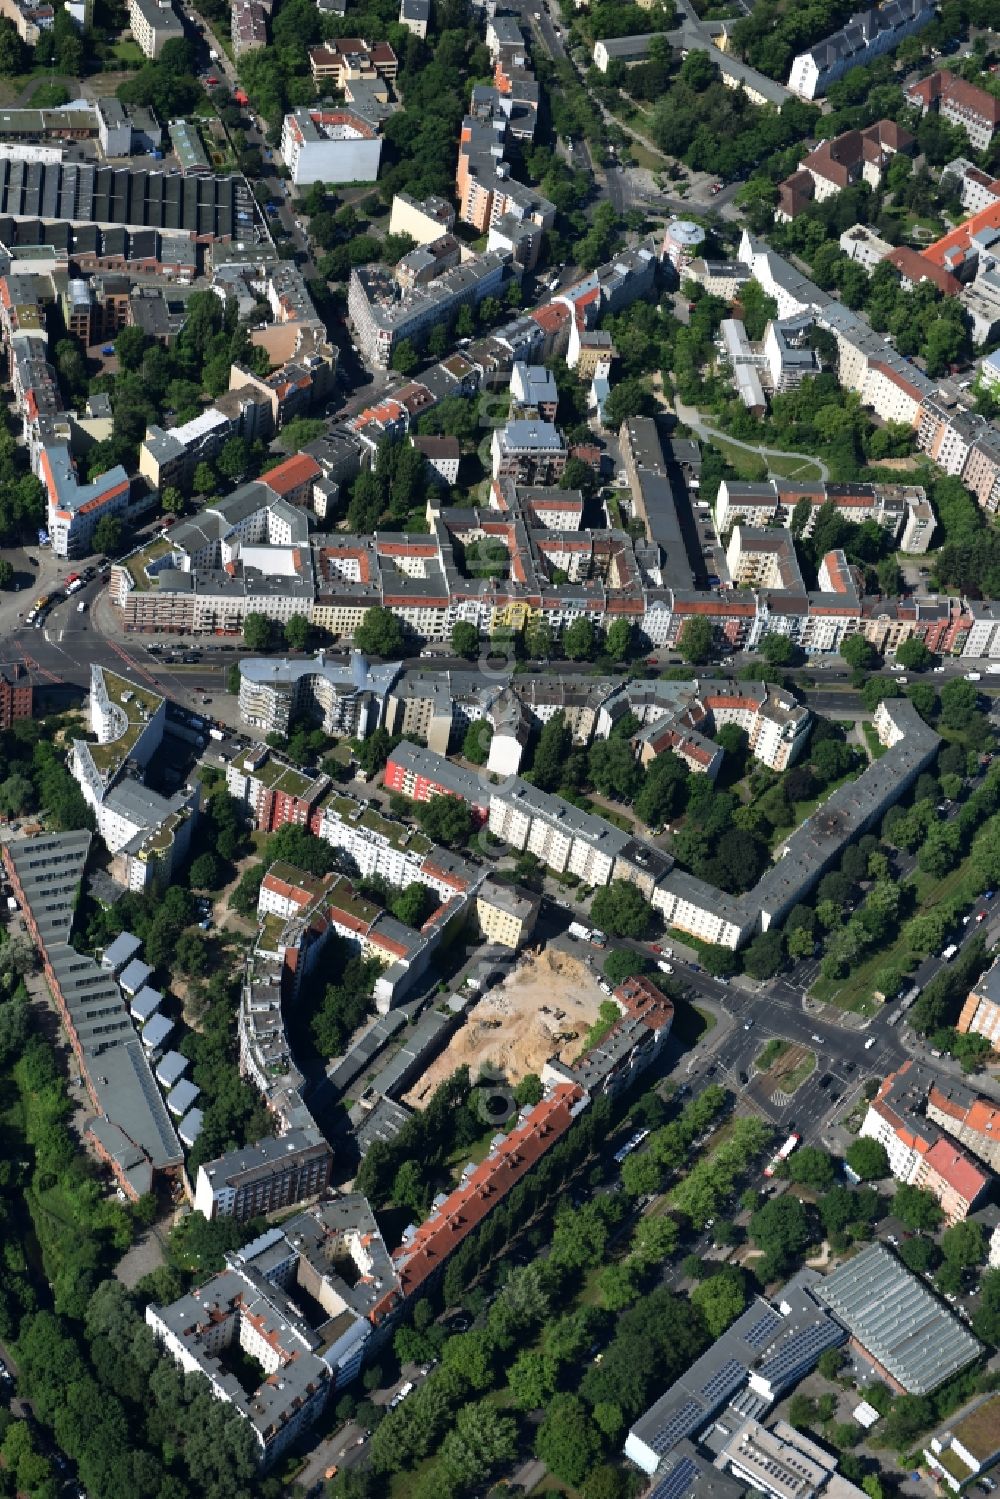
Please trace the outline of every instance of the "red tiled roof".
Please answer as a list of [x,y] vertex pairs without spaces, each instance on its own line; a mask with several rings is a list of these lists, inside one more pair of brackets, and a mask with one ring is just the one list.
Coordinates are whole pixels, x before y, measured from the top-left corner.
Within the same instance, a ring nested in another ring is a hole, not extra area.
[[401,1294],[407,1298],[442,1265],[467,1236],[568,1129],[573,1119],[573,1111],[586,1095],[578,1085],[559,1084],[527,1116],[416,1231],[408,1243],[399,1247],[393,1255],[399,1273]]
[[630,1016],[640,1020],[652,1030],[657,1031],[673,1022],[674,1006],[671,1000],[663,994],[651,980],[643,976],[634,976],[624,981],[615,989],[614,998],[624,1006]]
[[263,475],[264,482],[277,494],[283,495],[321,476],[322,470],[317,461],[307,454],[299,453],[289,458],[284,462]]
[[995,203],[972,215],[961,224],[921,252],[921,258],[945,269],[948,255],[953,251],[963,255],[968,248],[971,236],[985,228],[994,229],[1000,228],[1000,203]]
[[968,1156],[951,1142],[942,1137],[928,1151],[925,1158],[927,1165],[933,1168],[946,1184],[952,1188],[964,1201],[971,1204],[985,1188],[988,1178],[976,1167]]
[[950,297],[958,296],[962,284],[950,272],[928,260],[926,256],[908,246],[902,246],[895,249],[885,258],[887,262],[896,268],[903,277],[917,285],[922,280],[930,281],[943,295]]
[[949,100],[955,102],[960,108],[978,116],[994,127],[1000,124],[1000,102],[994,96],[947,70],[940,70],[930,74],[907,91],[908,97],[911,101],[922,103],[926,109],[939,100]]
[[545,332],[556,333],[562,325],[569,317],[569,310],[565,305],[549,303],[533,310],[529,315]]

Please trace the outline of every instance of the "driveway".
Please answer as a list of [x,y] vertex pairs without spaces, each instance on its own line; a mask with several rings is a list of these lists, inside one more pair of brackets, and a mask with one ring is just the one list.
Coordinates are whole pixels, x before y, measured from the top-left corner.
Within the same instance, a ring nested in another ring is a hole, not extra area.
[[691,428],[699,438],[710,441],[714,438],[759,457],[766,463],[769,457],[793,459],[803,463],[810,463],[820,470],[820,480],[825,483],[829,481],[829,468],[825,462],[814,455],[767,448],[760,444],[749,443],[720,432],[704,420],[697,408],[685,405],[675,396],[674,406],[678,419]]

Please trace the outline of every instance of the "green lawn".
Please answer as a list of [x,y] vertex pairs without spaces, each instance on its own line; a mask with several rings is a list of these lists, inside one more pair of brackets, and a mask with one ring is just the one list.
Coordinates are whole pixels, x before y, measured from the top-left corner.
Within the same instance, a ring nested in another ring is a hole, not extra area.
[[816,1069],[817,1061],[815,1053],[810,1051],[795,1068],[784,1077],[780,1079],[779,1085],[782,1091],[790,1095],[794,1093],[811,1074]]
[[876,760],[882,757],[887,751],[888,747],[880,742],[878,735],[872,724],[865,723],[862,727],[872,760]]
[[116,61],[126,67],[141,68],[147,60],[138,44],[131,40],[124,39],[117,41],[112,49],[112,54]]
[[666,158],[650,150],[640,142],[633,138],[629,141],[628,152],[635,165],[655,172],[664,170],[668,163]]
[[[810,991],[813,998],[852,1012],[868,1015],[876,1014],[880,1005],[872,998],[875,988],[874,976],[882,967],[898,965],[903,972],[913,969],[917,961],[912,955],[905,941],[900,939],[892,947],[880,950],[865,960],[844,980],[818,979]],[[943,901],[952,899],[968,881],[968,898],[971,902],[979,892],[978,884],[970,880],[964,863],[941,879],[918,872],[906,882],[916,887],[918,911],[927,911]]]
[[768,454],[767,461],[768,467],[772,476],[809,481],[818,481],[821,476],[821,470],[815,462],[807,457],[787,457]]
[[760,1072],[767,1072],[787,1051],[791,1043],[779,1038],[772,1038],[762,1049],[755,1059],[754,1064],[755,1069]]
[[767,478],[767,466],[758,454],[737,447],[712,433],[709,437],[711,444],[719,450],[730,465],[734,468],[741,479],[748,481],[759,481]]
[[765,446],[763,459],[759,454],[734,445],[712,432],[708,438],[744,480],[755,480],[766,478],[769,473],[775,476],[817,482],[821,477],[821,471],[815,462],[806,456],[787,457],[770,454]]

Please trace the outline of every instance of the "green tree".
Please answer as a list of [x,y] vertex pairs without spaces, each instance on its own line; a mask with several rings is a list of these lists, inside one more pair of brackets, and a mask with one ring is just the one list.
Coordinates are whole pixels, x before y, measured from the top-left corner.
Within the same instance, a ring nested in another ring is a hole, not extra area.
[[684,660],[692,664],[702,664],[710,659],[713,643],[713,635],[711,623],[702,616],[694,616],[685,621],[678,643],[678,648]]
[[411,375],[419,363],[419,359],[413,344],[409,339],[402,339],[394,350],[391,361],[391,368],[405,376]]
[[631,622],[625,619],[617,619],[611,625],[606,633],[605,647],[608,654],[614,661],[623,661],[628,659],[632,649],[633,632]]
[[96,553],[101,553],[112,556],[118,554],[122,548],[123,536],[123,529],[121,520],[117,516],[109,515],[103,515],[97,522],[94,528],[92,540],[93,548]]
[[974,685],[961,678],[954,678],[945,683],[940,691],[941,721],[948,729],[961,730],[969,727],[977,710],[978,704],[978,694]]
[[6,558],[0,558],[0,588],[8,588],[14,577],[14,568],[12,563]]
[[493,731],[487,719],[480,719],[470,723],[464,736],[462,750],[463,756],[473,764],[484,765],[488,760]]
[[609,430],[615,431],[625,422],[637,416],[652,414],[655,406],[651,392],[643,381],[637,378],[626,378],[615,385],[604,405],[604,425]]
[[636,938],[642,938],[648,932],[653,916],[653,908],[635,886],[623,880],[618,879],[599,890],[592,900],[590,916],[598,928],[618,936]]
[[311,628],[306,615],[294,615],[283,624],[283,632],[286,644],[290,650],[303,651],[307,648],[311,632]]
[[602,1442],[582,1400],[575,1395],[561,1394],[554,1397],[549,1403],[543,1420],[537,1431],[535,1442],[535,1452],[559,1480],[578,1488],[601,1458]]
[[526,622],[524,633],[525,654],[532,660],[546,660],[551,657],[554,645],[554,635],[551,625],[539,616],[535,615]]
[[248,650],[252,652],[266,651],[270,647],[272,628],[272,623],[266,616],[258,612],[249,612],[245,618],[243,628],[244,641]]
[[212,890],[219,887],[222,877],[222,867],[220,861],[212,851],[205,851],[192,861],[189,872],[189,880],[192,888]]
[[770,1200],[752,1214],[749,1225],[750,1236],[768,1257],[775,1271],[781,1272],[809,1243],[811,1236],[808,1215],[804,1206],[795,1196],[787,1194]]
[[994,1347],[1000,1346],[1000,1270],[993,1269],[984,1274],[981,1281],[977,1309],[973,1316],[973,1329],[979,1338]]
[[560,784],[566,760],[570,752],[572,743],[571,736],[563,710],[558,710],[542,728],[532,760],[530,778],[535,785],[544,790],[552,790]]
[[725,1330],[744,1310],[747,1304],[747,1299],[743,1276],[738,1271],[722,1270],[701,1282],[691,1293],[691,1301],[700,1311],[713,1338],[718,1338]]
[[744,969],[750,976],[759,980],[765,980],[774,976],[781,970],[785,963],[784,950],[784,940],[780,930],[773,929],[757,936],[749,945],[744,956]]
[[920,1235],[903,1240],[897,1251],[904,1264],[916,1274],[923,1274],[933,1270],[940,1259],[940,1253],[933,1241]]
[[440,1450],[441,1467],[452,1483],[465,1490],[481,1485],[496,1468],[512,1461],[517,1451],[517,1425],[511,1417],[502,1413],[491,1402],[484,1401],[462,1407],[458,1412],[453,1425],[444,1438]]
[[418,806],[418,816],[423,831],[436,842],[452,847],[466,843],[473,830],[474,824],[470,809],[460,798],[443,793]]
[[195,494],[205,496],[215,494],[217,487],[217,477],[215,471],[210,463],[203,460],[197,464],[193,476],[193,486]]
[[650,960],[642,954],[625,949],[613,949],[605,959],[602,968],[604,976],[615,986],[634,976],[646,974],[651,971],[653,965]]
[[223,445],[216,460],[218,472],[233,485],[240,483],[247,473],[250,457],[249,444],[241,437],[235,436],[228,439]]
[[908,670],[924,671],[931,665],[933,658],[931,653],[923,642],[915,637],[911,637],[903,642],[896,650],[896,662]]
[[161,491],[160,502],[164,512],[169,515],[182,515],[186,507],[186,500],[180,489],[175,486],[169,485]]
[[981,1224],[968,1219],[953,1225],[944,1231],[941,1240],[941,1250],[946,1260],[961,1268],[969,1268],[983,1263],[986,1257],[986,1245]]
[[833,1162],[828,1153],[817,1147],[806,1146],[795,1152],[785,1164],[786,1172],[790,1180],[822,1192],[826,1191],[834,1184],[835,1174]]
[[943,1216],[941,1209],[929,1191],[903,1183],[898,1186],[893,1202],[894,1212],[905,1226],[917,1232],[932,1231],[940,1224]]
[[596,637],[594,627],[589,619],[582,617],[575,620],[564,629],[562,637],[563,650],[570,660],[592,660],[596,650]]
[[759,643],[758,650],[771,665],[778,666],[786,666],[790,664],[794,654],[791,642],[787,636],[771,632],[765,635]]
[[845,1158],[852,1171],[864,1181],[879,1180],[886,1178],[889,1174],[889,1162],[885,1148],[879,1141],[865,1137],[855,1139],[845,1151]]
[[466,621],[458,621],[452,626],[451,637],[451,643],[452,649],[456,655],[471,659],[477,655],[479,648],[479,633],[476,626]]
[[403,650],[403,631],[399,620],[392,611],[381,606],[374,606],[366,611],[364,618],[354,633],[354,645],[367,655],[386,657],[398,656]]
[[868,670],[872,667],[876,659],[876,652],[863,635],[848,635],[842,642],[840,648],[840,655],[852,668],[859,671]]

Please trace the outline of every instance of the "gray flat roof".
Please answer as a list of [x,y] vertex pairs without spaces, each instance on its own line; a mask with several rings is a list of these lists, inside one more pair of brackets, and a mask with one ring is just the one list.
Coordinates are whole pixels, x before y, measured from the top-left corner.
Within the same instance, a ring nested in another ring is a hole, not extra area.
[[770,1377],[775,1399],[794,1380],[801,1377],[814,1365],[825,1348],[843,1341],[843,1333],[816,1299],[815,1275],[808,1271],[798,1275],[769,1301],[759,1297],[631,1427],[629,1436],[663,1459],[684,1439],[695,1434],[747,1384],[750,1374],[764,1364],[773,1365]]
[[916,1276],[903,1266],[888,1249],[874,1243],[824,1279],[816,1292],[868,1353],[910,1394],[926,1395],[979,1356],[983,1346]]

